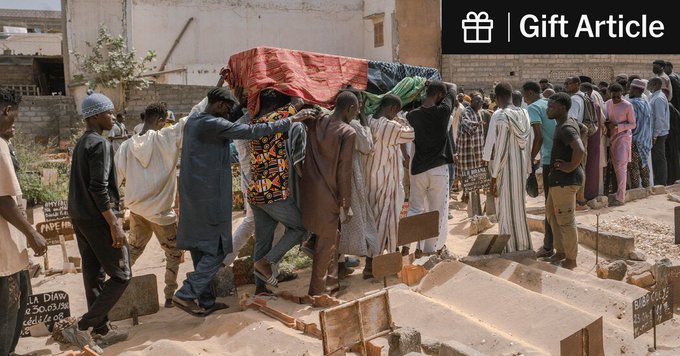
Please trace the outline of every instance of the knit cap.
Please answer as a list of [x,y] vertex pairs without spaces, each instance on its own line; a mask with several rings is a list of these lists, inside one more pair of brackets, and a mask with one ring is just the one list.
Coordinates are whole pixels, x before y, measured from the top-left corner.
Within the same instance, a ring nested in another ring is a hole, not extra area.
[[114,106],[111,100],[106,96],[100,93],[94,93],[91,89],[86,92],[88,96],[83,100],[81,104],[81,108],[82,114],[84,118],[88,118],[96,115],[100,113],[109,111],[114,109]]

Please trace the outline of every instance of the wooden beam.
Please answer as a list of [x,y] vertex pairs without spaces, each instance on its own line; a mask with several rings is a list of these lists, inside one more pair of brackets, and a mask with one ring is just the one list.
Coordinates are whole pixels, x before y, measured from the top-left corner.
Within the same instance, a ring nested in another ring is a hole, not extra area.
[[171,55],[181,39],[187,29],[189,25],[194,19],[193,17],[190,17],[175,40],[172,46],[168,52],[168,53],[159,67],[159,71],[163,71]]

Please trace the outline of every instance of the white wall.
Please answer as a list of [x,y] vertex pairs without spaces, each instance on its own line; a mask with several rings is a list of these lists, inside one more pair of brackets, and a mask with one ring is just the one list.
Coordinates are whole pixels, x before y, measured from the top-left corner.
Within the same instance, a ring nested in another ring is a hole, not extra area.
[[7,49],[11,50],[13,55],[32,55],[55,56],[60,56],[62,53],[61,44],[62,38],[62,34],[58,33],[53,34],[41,33],[42,34],[33,33],[29,34],[14,34],[3,40],[0,40],[0,54],[3,50]]
[[[183,26],[190,17],[195,17],[169,59],[165,69],[187,67],[187,74],[177,73],[160,76],[159,81],[174,84],[214,85],[218,78],[219,69],[226,64],[232,54],[257,46],[270,46],[358,57],[365,57],[364,49],[365,25],[363,0],[285,0],[193,0],[126,0],[131,6],[128,24],[133,46],[140,56],[150,49],[157,50],[158,58],[153,64],[159,66],[167,54]],[[67,10],[69,50],[85,51],[84,41],[96,40],[96,30],[101,22],[106,23],[111,30],[121,32],[122,26],[123,1],[97,0],[68,0]],[[78,73],[72,61],[71,68],[73,74]],[[391,42],[386,35],[386,46]],[[373,43],[371,26],[371,48]]]
[[363,22],[364,57],[372,60],[393,61],[396,48],[393,47],[399,43],[396,38],[395,15],[395,0],[365,0],[363,15],[367,17],[375,14],[384,13],[383,24],[384,45],[380,47],[374,47],[374,21],[371,19],[364,19]]

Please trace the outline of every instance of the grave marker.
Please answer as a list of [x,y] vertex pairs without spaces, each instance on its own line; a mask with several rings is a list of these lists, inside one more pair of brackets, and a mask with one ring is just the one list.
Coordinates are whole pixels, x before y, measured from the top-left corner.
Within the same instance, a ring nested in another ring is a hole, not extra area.
[[398,246],[406,245],[411,243],[438,236],[439,234],[439,211],[433,211],[400,219],[398,229]]
[[469,252],[468,256],[476,256],[494,254],[501,254],[505,248],[510,237],[510,234],[493,234],[495,235],[487,234],[479,234]]
[[649,293],[633,301],[633,316],[634,338],[638,337],[651,329],[654,329],[654,349],[656,349],[656,326],[668,320],[672,319],[673,315],[673,291],[671,285],[666,285],[659,289]]
[[43,206],[45,221],[59,220],[69,217],[68,211],[67,200],[62,200],[58,201],[45,202]]
[[47,241],[48,245],[56,245],[60,244],[59,236],[63,235],[65,240],[72,240],[75,238],[73,237],[74,231],[69,217],[64,219],[55,220],[43,222],[36,225],[36,229],[40,234],[44,236]]
[[54,291],[29,296],[21,334],[21,337],[30,336],[30,327],[37,324],[44,323],[50,332],[55,323],[65,318],[70,317],[70,311],[69,298],[67,293],[63,291]]
[[560,356],[604,356],[603,337],[603,318],[601,317],[587,326],[579,330],[570,336],[564,339],[560,343]]
[[108,315],[110,321],[116,321],[133,318],[133,325],[137,325],[139,316],[154,314],[159,311],[158,290],[156,275],[152,274],[132,277],[130,283],[121,297],[116,304],[111,310]]

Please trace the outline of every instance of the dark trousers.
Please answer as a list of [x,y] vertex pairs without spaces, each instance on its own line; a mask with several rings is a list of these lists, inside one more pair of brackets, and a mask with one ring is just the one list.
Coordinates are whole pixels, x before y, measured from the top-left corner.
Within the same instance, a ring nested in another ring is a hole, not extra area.
[[[548,221],[546,217],[544,220],[544,237],[543,248],[547,251],[553,251],[553,235],[552,230]],[[542,165],[543,174],[543,179],[544,197],[546,202],[547,202],[549,191],[549,179],[548,179],[550,172],[550,165]]]
[[8,355],[14,352],[23,327],[23,322],[27,304],[29,292],[30,280],[28,272],[24,270],[8,276],[0,277],[0,317],[0,355]]
[[212,282],[226,256],[221,245],[221,236],[220,239],[220,244],[217,250],[209,253],[198,249],[193,249],[189,250],[193,261],[194,269],[185,280],[182,286],[175,294],[178,297],[185,300],[197,300],[199,305],[206,309],[211,308],[215,303],[216,298],[212,288]]
[[666,144],[667,135],[663,136],[658,136],[655,142],[652,147],[652,162],[654,178],[654,185],[666,185],[668,176],[667,171],[667,164],[665,148]]
[[[92,327],[95,333],[104,334],[108,332],[108,313],[118,301],[130,282],[131,276],[129,249],[127,242],[122,248],[113,248],[110,227],[105,221],[77,220],[72,220],[73,226],[82,260],[83,279],[88,307],[88,311],[82,317],[78,324],[80,331]],[[108,274],[109,279],[105,280]]]

